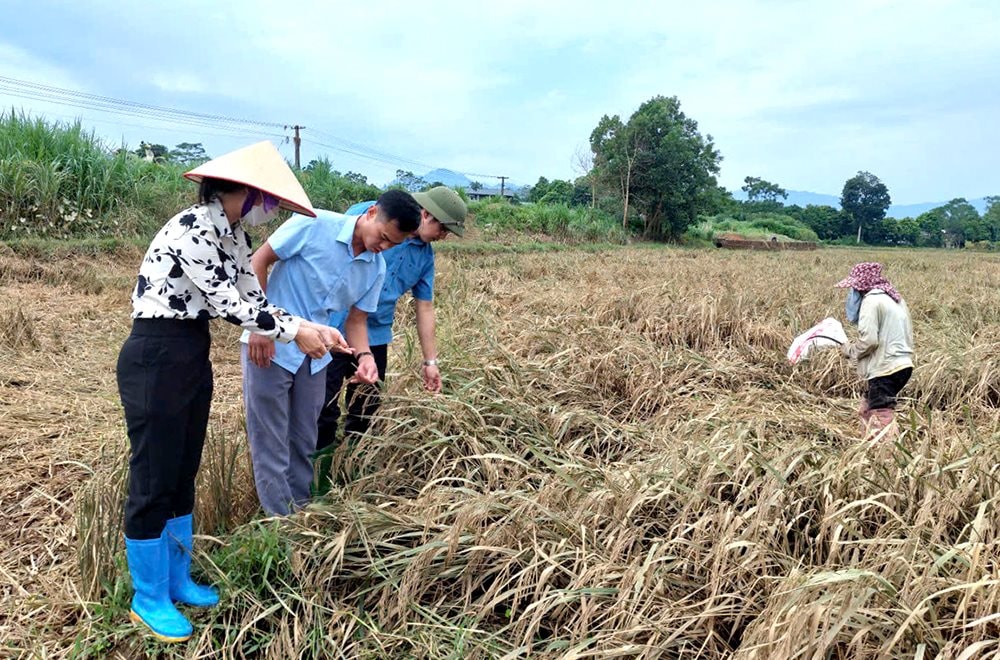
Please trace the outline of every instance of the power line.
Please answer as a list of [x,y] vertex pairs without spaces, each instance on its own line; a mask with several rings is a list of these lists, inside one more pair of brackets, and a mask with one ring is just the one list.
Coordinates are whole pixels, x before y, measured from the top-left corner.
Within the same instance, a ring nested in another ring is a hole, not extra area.
[[[184,111],[66,89],[0,76],[0,90],[12,96],[48,102],[58,105],[84,108],[118,116],[135,116],[143,118],[195,126],[205,126],[232,131],[238,125],[287,129],[288,125],[240,118],[230,116]],[[325,147],[392,165],[409,164],[433,169],[430,165],[372,149],[317,129],[316,132],[333,140],[345,144],[350,148],[340,147],[316,141],[310,141]]]
[[[422,168],[434,169],[435,166],[415,160],[375,149],[334,135],[321,130],[316,129],[314,132],[323,136],[330,140],[340,143],[351,149],[350,153],[355,153],[360,152],[368,155],[374,159],[379,159],[392,164],[407,164]],[[323,144],[329,148],[344,149],[339,147],[333,147],[327,144]]]
[[[101,119],[88,116],[84,118],[88,122],[108,125],[114,127],[140,128],[155,131],[160,131],[185,135],[192,135],[222,137],[237,137],[251,135],[265,137],[276,138],[283,142],[289,138],[282,134],[273,133],[243,129],[231,129],[223,127],[218,127],[213,131],[200,130],[196,127],[192,129],[167,126],[155,126],[148,124],[126,122],[119,120]],[[52,112],[46,115],[62,118],[69,121],[81,119],[81,115],[64,114]]]
[[[217,122],[209,120],[198,119],[150,110],[136,110],[94,102],[70,99],[45,93],[38,93],[17,89],[10,89],[0,81],[0,92],[6,92],[12,96],[42,101],[62,106],[76,107],[98,111],[117,116],[129,116],[170,122],[176,124],[237,130],[242,126],[236,122]],[[247,123],[247,127],[261,126],[262,124]]]
[[394,160],[344,147],[333,145],[323,142],[303,137],[303,141],[315,145],[329,149],[357,156],[363,158],[395,167],[399,167],[400,163],[398,160]]
[[75,99],[80,102],[139,113],[150,113],[180,117],[192,121],[239,124],[282,129],[284,124],[254,120],[214,114],[202,113],[159,106],[61,88],[4,76],[0,76],[0,87],[12,93],[32,94],[65,99]]
[[[398,168],[400,164],[404,163],[432,170],[437,168],[432,165],[399,157],[373,150],[361,151],[310,139],[303,138],[303,142],[308,142],[314,145],[349,154]],[[500,179],[502,190],[504,186],[504,181],[511,177],[506,176],[468,173],[460,170],[449,170],[469,178],[473,177],[480,178],[491,178]],[[350,144],[357,144],[344,139],[343,142]],[[324,133],[315,129],[314,133]],[[329,137],[337,139],[334,135]]]
[[[329,139],[347,145],[354,149],[348,149],[318,142],[313,143],[329,148],[339,150],[393,165],[402,164],[408,164],[432,170],[437,166],[381,151],[333,135],[317,129],[312,132],[325,136]],[[506,176],[463,172],[459,170],[451,170],[469,177],[501,179],[501,186],[504,180],[510,178]]]
[[[14,97],[42,101],[56,105],[82,108],[120,117],[136,117],[156,121],[198,127],[206,127],[242,135],[248,133],[278,137],[288,140],[287,136],[263,132],[261,128],[275,128],[284,130],[304,127],[291,123],[282,124],[217,114],[213,114],[182,110],[62,88],[0,75],[0,91]],[[380,150],[343,138],[319,129],[310,130],[341,146],[305,138],[301,140],[326,148],[395,167],[407,166],[417,168],[436,169],[433,165]],[[468,177],[501,179],[501,188],[508,177],[495,175],[466,173],[458,171]]]

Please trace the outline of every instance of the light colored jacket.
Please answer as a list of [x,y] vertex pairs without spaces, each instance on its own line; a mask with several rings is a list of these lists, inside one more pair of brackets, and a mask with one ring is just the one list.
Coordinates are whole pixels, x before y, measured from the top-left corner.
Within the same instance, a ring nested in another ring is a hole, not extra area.
[[858,325],[858,340],[844,345],[843,354],[856,361],[859,375],[866,380],[890,375],[908,367],[913,368],[914,345],[910,315],[904,299],[897,303],[880,289],[873,289],[865,294],[861,304]]

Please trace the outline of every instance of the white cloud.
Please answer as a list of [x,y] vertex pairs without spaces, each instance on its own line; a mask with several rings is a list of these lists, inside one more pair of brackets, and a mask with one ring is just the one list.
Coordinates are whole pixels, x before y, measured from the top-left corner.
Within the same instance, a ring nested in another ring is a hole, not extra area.
[[83,87],[70,72],[61,67],[49,63],[45,58],[33,54],[12,44],[0,41],[0,75],[21,80],[27,80],[35,83],[79,91],[83,91]]
[[178,93],[202,93],[210,90],[207,82],[195,74],[187,72],[162,72],[152,74],[149,80],[156,87],[165,92]]

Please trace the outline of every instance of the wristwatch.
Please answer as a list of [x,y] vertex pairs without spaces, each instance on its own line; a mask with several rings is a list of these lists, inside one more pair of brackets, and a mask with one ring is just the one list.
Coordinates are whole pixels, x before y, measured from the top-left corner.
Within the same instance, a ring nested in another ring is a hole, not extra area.
[[361,361],[359,360],[364,356],[372,356],[374,360],[373,352],[369,351],[363,351],[365,352],[356,353],[354,356],[357,361]]
[[438,362],[437,359],[430,359],[428,360],[424,360],[423,363],[424,366],[436,366]]

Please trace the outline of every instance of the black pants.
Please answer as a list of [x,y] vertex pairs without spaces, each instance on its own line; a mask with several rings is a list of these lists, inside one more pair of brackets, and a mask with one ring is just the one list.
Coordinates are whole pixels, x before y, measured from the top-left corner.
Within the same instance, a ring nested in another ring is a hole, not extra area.
[[128,494],[125,511],[125,535],[132,539],[152,539],[160,535],[168,519],[192,513],[194,505],[195,480],[200,464],[207,427],[213,388],[213,379],[209,353],[211,341],[208,322],[171,319],[137,319],[118,356],[117,377],[131,448]]
[[912,372],[912,368],[906,368],[886,376],[873,378],[868,381],[868,391],[866,396],[869,409],[890,408],[895,408],[898,394],[910,379]]
[[[317,452],[338,445],[337,430],[340,413],[339,395],[344,381],[354,375],[358,363],[353,357],[338,352],[332,356],[332,363],[327,366],[325,404],[319,417],[318,426]],[[377,410],[380,403],[380,393],[377,385],[368,385],[352,383],[347,385],[346,396],[348,411],[345,420],[345,435],[363,435],[370,426],[370,420]],[[386,369],[388,344],[370,346],[377,367],[379,380],[384,382]]]

